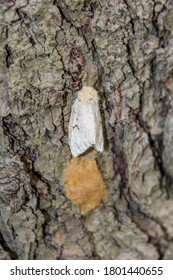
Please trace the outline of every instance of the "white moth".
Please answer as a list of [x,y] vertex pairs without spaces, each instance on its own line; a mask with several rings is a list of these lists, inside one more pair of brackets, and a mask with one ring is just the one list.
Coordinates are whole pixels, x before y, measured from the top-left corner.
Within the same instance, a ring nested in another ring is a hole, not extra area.
[[91,147],[94,147],[97,151],[102,152],[103,150],[103,132],[101,119],[98,102],[99,100],[97,92],[93,87],[89,87],[85,86],[78,92],[77,97],[72,107],[69,125],[69,142],[72,155],[75,157],[81,154]]

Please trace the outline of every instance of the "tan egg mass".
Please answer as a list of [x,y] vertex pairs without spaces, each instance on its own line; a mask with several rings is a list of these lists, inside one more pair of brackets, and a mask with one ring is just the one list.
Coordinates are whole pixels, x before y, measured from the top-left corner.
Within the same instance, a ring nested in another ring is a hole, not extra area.
[[106,195],[107,193],[106,187],[100,172],[97,166],[95,159],[90,159],[85,156],[77,158],[72,158],[69,163],[68,167],[64,171],[64,183],[65,191],[67,196],[72,202],[72,203],[80,205],[82,214],[85,214],[97,206]]

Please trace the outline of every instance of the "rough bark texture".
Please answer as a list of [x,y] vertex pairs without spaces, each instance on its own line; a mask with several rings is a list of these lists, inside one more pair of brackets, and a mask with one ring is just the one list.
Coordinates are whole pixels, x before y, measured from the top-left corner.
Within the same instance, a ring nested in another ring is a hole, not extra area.
[[[172,0],[94,0],[16,0],[6,1],[0,0],[0,6],[0,166],[0,259],[173,259],[173,130],[173,75],[173,9]],[[105,148],[103,153],[97,155],[97,162],[108,190],[108,196],[95,208],[83,217],[78,206],[74,204],[66,197],[62,180],[63,172],[71,156],[68,144],[67,135],[71,106],[81,85],[94,86],[100,93],[104,128]]]

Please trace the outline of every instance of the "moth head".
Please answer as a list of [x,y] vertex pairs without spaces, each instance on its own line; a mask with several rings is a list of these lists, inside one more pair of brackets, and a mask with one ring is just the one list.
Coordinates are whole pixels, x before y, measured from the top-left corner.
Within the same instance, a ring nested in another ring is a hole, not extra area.
[[90,99],[95,101],[96,103],[98,100],[98,95],[96,90],[92,87],[88,86],[84,86],[78,93],[78,99],[82,102],[86,102],[90,100]]

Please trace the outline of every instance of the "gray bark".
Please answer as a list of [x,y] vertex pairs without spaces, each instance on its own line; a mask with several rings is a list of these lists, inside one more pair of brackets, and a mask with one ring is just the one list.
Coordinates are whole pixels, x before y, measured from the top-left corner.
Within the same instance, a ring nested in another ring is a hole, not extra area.
[[[146,1],[114,0],[77,1],[71,0],[33,0],[5,1],[1,0],[0,6],[0,151],[0,259],[173,259],[173,144],[173,101],[173,6],[171,0],[150,0]],[[107,197],[94,209],[85,215],[81,214],[79,206],[72,203],[65,194],[63,183],[63,173],[71,157],[67,136],[70,111],[77,92],[84,85],[93,86],[99,91],[104,124],[105,151],[97,156],[97,162],[108,191]]]

